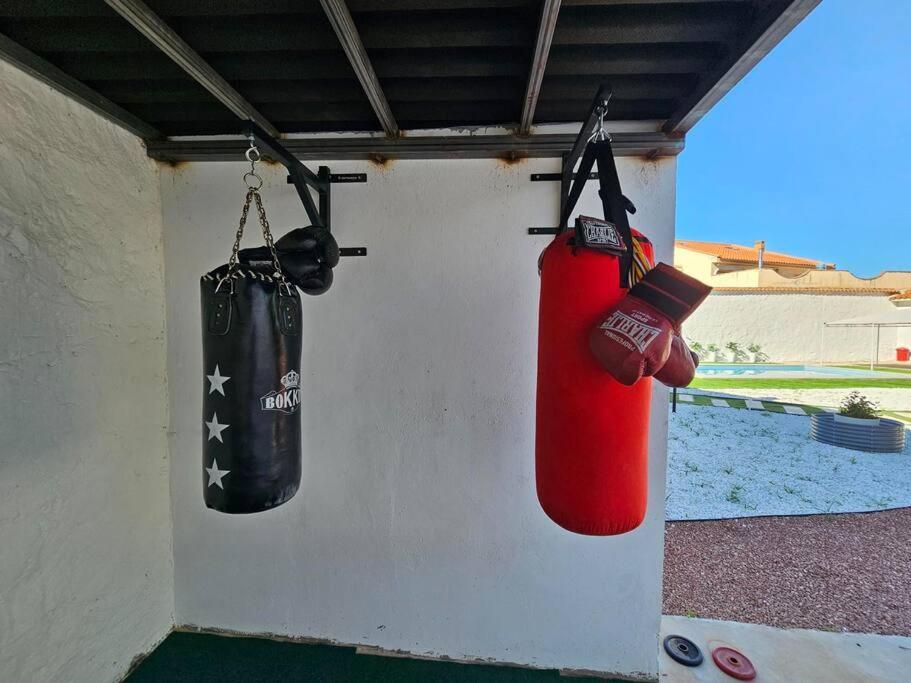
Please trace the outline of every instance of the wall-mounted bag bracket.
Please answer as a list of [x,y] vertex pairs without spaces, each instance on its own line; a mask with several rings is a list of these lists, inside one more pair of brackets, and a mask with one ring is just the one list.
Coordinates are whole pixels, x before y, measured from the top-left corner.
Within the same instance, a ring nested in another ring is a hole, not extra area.
[[[570,152],[563,156],[561,173],[531,173],[531,182],[559,181],[561,185],[560,190],[560,219],[557,227],[532,227],[528,229],[528,235],[538,235],[545,234],[556,235],[566,228],[566,223],[577,201],[583,185],[588,180],[599,180],[598,172],[584,172],[580,166],[581,174],[573,171],[590,144],[597,139],[610,142],[610,137],[604,129],[604,119],[613,90],[609,83],[603,83],[598,90],[583,124]],[[627,212],[632,214],[636,212],[636,207],[627,197],[623,196]]]
[[[366,174],[358,173],[332,174],[327,166],[320,166],[316,175],[280,143],[255,122],[249,120],[244,123],[243,132],[260,146],[268,156],[285,166],[288,171],[288,183],[293,184],[301,200],[311,224],[331,231],[331,184],[336,183],[355,183],[366,182]],[[339,256],[364,256],[368,253],[366,247],[348,247],[339,249]],[[311,189],[317,193],[318,207],[314,200]]]

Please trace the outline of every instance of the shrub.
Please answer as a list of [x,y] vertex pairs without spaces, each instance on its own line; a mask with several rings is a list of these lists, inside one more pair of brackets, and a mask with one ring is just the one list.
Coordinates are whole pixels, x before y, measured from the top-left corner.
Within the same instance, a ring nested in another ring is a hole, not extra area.
[[768,355],[763,352],[761,345],[755,343],[751,343],[747,348],[750,353],[754,354],[755,362],[764,362],[768,359]]
[[868,419],[876,418],[880,414],[879,405],[856,391],[852,391],[842,402],[839,411],[840,415],[857,418]]
[[731,341],[726,344],[725,347],[730,352],[732,357],[732,361],[736,363],[741,361],[745,359],[745,354],[743,350],[739,344],[735,342]]

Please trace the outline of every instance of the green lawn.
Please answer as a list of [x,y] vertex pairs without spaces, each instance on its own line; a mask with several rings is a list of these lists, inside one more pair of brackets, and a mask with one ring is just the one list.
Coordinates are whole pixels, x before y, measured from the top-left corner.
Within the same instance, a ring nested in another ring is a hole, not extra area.
[[890,388],[911,389],[911,378],[907,379],[890,378],[886,379],[858,378],[844,378],[810,378],[806,379],[770,378],[742,379],[737,378],[727,379],[705,378],[696,378],[689,387],[706,390],[719,390],[723,391],[740,388],[773,389],[844,389],[867,388]]

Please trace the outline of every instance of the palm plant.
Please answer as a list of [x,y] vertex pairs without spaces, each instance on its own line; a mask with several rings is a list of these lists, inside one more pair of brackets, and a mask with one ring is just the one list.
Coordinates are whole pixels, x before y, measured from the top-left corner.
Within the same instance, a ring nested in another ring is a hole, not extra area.
[[760,363],[764,362],[768,360],[768,355],[763,352],[761,345],[756,343],[751,343],[746,349],[753,355],[753,362]]
[[732,357],[732,361],[736,363],[741,361],[745,359],[745,354],[743,350],[737,342],[731,341],[724,346],[731,353]]

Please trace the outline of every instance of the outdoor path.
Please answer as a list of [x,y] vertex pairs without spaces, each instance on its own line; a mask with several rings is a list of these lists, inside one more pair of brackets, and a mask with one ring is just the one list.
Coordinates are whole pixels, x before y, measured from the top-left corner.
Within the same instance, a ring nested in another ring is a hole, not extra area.
[[[793,389],[737,387],[727,390],[705,390],[705,393],[716,395],[731,395],[748,398],[764,399],[787,403],[805,404],[823,407],[838,407],[852,389]],[[911,388],[861,388],[856,390],[878,404],[882,409],[892,411],[911,411]],[[699,390],[688,390],[692,393],[699,393]]]
[[767,683],[889,683],[905,682],[911,666],[911,637],[847,633],[835,633],[817,630],[783,629],[739,622],[710,620],[664,615],[661,621],[660,641],[669,635],[681,635],[689,639],[702,650],[705,659],[700,666],[686,667],[676,662],[659,646],[659,680],[663,683],[736,683],[736,679],[725,674],[711,659],[711,652],[717,647],[731,647],[748,656],[757,673],[756,681]]
[[716,520],[701,522],[670,522],[666,525],[664,579],[664,613],[749,622],[787,628],[808,628],[911,636],[911,507],[872,513]]
[[722,394],[692,390],[688,390],[684,392],[678,392],[677,399],[678,405],[693,405],[754,410],[801,415],[805,416],[828,409],[805,405],[787,404],[772,400],[761,400],[745,398],[730,393]]

